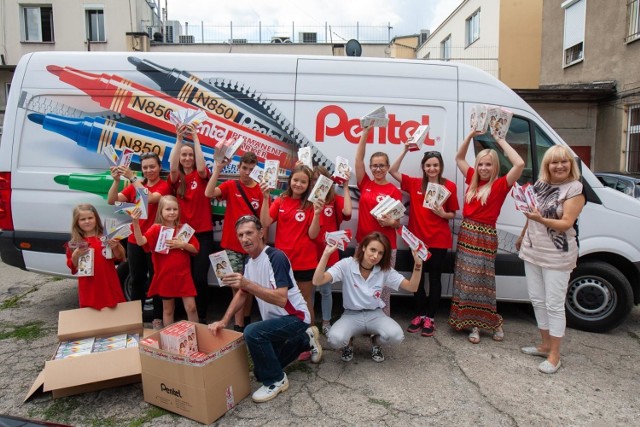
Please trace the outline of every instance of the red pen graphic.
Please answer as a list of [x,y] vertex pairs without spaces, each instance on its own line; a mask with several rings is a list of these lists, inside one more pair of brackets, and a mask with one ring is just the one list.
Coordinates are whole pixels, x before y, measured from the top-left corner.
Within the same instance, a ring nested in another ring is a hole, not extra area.
[[[69,67],[50,65],[46,69],[62,81],[83,91],[102,107],[157,128],[173,133],[175,132],[175,125],[169,121],[169,113],[183,109],[194,109],[191,105],[140,84],[115,75],[91,73]],[[241,155],[245,152],[254,152],[259,158],[279,160],[283,168],[290,169],[295,165],[292,148],[284,143],[261,133],[206,111],[208,118],[198,130],[200,142],[204,145],[214,148],[220,140],[244,137],[244,142],[236,154]]]

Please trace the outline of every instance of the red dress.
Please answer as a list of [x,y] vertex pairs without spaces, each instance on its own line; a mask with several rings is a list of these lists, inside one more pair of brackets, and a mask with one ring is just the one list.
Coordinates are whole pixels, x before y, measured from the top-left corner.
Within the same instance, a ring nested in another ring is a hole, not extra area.
[[[148,219],[139,219],[139,223],[141,231],[144,234],[155,221],[158,207],[158,203],[148,203]],[[167,181],[160,179],[154,186],[144,186],[149,190],[149,194],[158,193],[162,196],[172,194],[171,189]],[[137,194],[135,185],[126,186],[121,193],[125,196],[127,202],[133,203],[135,201]],[[135,235],[132,233],[128,239],[129,243],[136,244]]]
[[[331,203],[326,203],[320,217],[320,231],[317,238],[315,240],[317,257],[320,259],[326,246],[326,242],[324,236],[326,232],[331,232],[339,230],[341,222],[351,220],[351,216],[343,216],[344,202],[344,197],[336,194],[334,199]],[[339,259],[339,253],[335,250],[331,255],[327,263],[327,267],[334,265]]]
[[[196,289],[191,274],[190,257],[192,254],[186,250],[178,249],[171,249],[168,254],[157,253],[155,249],[161,227],[161,224],[153,224],[144,235],[148,242],[143,247],[146,252],[151,252],[154,271],[154,275],[148,293],[149,297],[156,295],[164,298],[196,296]],[[199,250],[199,242],[193,235],[189,241],[189,243]],[[174,236],[176,231],[174,228]]]
[[[98,237],[87,237],[83,239],[88,243],[90,248],[94,248],[94,276],[88,276],[78,277],[78,287],[79,303],[80,307],[90,307],[99,310],[105,307],[113,307],[119,303],[127,301],[123,294],[113,259],[106,259],[103,254],[103,250],[102,243]],[[68,246],[66,250],[67,264],[73,274],[77,274],[77,267],[72,264],[71,256],[73,251]]]
[[279,197],[274,200],[270,207],[269,214],[274,223],[277,221],[277,226],[275,236],[275,247],[283,251],[289,259],[291,264],[292,270],[297,271],[316,269],[318,263],[314,243],[308,234],[314,215],[313,205],[310,204],[308,208],[302,210],[302,203],[300,199],[294,199],[290,197]]
[[169,177],[168,182],[177,198],[181,215],[180,222],[188,224],[195,229],[196,233],[204,232],[213,230],[212,214],[211,207],[211,199],[205,196],[205,191],[210,175],[209,169],[205,169],[207,174],[205,178],[201,177],[195,168],[191,173],[185,176],[185,184],[186,182],[185,192],[183,197],[177,197],[180,179],[173,183]]

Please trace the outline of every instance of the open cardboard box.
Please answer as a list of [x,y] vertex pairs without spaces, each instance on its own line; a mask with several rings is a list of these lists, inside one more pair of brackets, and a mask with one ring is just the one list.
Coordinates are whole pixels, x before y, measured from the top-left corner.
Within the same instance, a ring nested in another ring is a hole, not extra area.
[[[209,332],[206,325],[194,324],[196,328],[196,336],[199,352],[206,353],[206,357],[197,358],[170,353],[141,342],[139,346],[141,364],[144,401],[205,424],[210,424],[223,415],[249,394],[250,390],[247,350],[242,333],[225,329],[220,331],[215,337]],[[160,331],[146,338],[160,342]]]
[[[52,391],[53,399],[141,381],[141,368],[138,348],[132,347],[56,360],[52,359],[45,362],[45,366],[30,389],[24,400],[27,400],[40,390],[45,392]],[[143,338],[142,306],[138,300],[119,304],[115,307],[98,310],[87,308],[59,312],[57,337],[59,342],[92,337],[104,337],[123,333],[136,334]]]

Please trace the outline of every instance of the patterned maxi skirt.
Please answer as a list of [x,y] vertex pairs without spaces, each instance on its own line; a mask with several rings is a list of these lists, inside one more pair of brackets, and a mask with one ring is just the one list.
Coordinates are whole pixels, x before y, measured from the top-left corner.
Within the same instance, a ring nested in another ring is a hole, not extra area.
[[470,329],[476,327],[493,331],[502,325],[503,320],[496,310],[495,261],[498,244],[497,233],[495,227],[465,219],[462,223],[458,237],[455,270],[453,295],[448,323],[456,330]]

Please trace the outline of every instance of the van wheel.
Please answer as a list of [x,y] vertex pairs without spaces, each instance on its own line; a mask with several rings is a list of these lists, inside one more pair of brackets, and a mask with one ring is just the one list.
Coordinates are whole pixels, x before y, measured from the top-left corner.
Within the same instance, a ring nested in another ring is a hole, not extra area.
[[633,305],[633,292],[630,284],[626,277],[617,269],[608,263],[600,261],[589,261],[578,265],[572,274],[568,288],[565,304],[568,325],[573,328],[596,333],[605,332],[614,328],[623,322],[632,309]]

